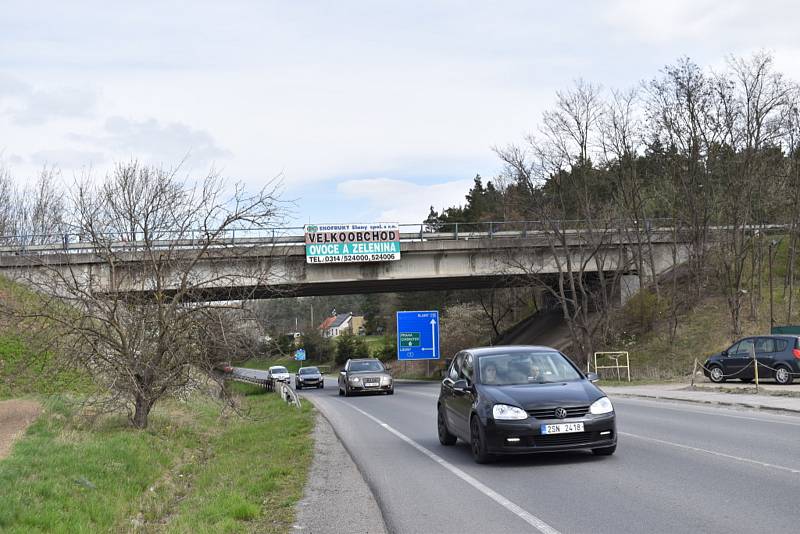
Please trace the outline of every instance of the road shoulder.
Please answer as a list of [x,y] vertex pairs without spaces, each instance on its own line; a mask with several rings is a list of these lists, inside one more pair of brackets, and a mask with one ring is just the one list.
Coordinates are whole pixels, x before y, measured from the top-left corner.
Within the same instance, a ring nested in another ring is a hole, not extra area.
[[611,397],[624,397],[685,402],[697,404],[704,404],[762,410],[796,415],[800,415],[800,398],[796,397],[705,390],[701,388],[692,389],[679,385],[652,385],[644,386],[606,387],[600,388]]
[[303,497],[297,504],[297,515],[294,527],[295,531],[314,533],[347,534],[367,534],[387,532],[383,518],[374,496],[352,459],[339,440],[326,418],[317,410],[314,434],[314,457],[309,473]]

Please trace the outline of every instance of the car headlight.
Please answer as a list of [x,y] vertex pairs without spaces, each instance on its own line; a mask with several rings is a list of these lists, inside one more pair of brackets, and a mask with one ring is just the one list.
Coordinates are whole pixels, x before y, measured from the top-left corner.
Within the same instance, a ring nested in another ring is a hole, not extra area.
[[589,411],[591,414],[596,415],[605,414],[613,412],[613,407],[611,401],[606,397],[602,397],[596,401],[590,406]]
[[351,382],[356,383],[360,382],[360,378],[358,377],[351,377],[350,380]]
[[520,420],[525,419],[529,416],[525,411],[518,407],[502,404],[495,404],[492,411],[494,420]]
[[392,378],[388,376],[382,376],[381,379],[381,385],[386,386],[391,385],[392,381]]

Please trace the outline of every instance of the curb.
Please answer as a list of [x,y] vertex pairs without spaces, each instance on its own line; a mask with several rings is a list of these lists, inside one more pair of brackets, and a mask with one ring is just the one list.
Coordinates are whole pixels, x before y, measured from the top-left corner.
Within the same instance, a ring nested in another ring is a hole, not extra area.
[[731,407],[740,407],[764,411],[769,411],[783,413],[798,416],[800,416],[800,409],[787,408],[742,402],[731,402],[719,400],[710,400],[690,399],[674,397],[662,395],[652,395],[621,393],[613,393],[611,396],[657,400],[667,400],[679,402],[684,402],[693,404],[708,405],[713,405]]

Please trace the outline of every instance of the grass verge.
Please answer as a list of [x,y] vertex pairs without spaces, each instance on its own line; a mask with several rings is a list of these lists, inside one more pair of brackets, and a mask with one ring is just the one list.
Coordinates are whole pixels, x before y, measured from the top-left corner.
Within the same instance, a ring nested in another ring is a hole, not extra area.
[[187,403],[166,403],[153,413],[148,431],[133,431],[122,417],[100,417],[90,424],[75,407],[59,399],[47,401],[45,412],[13,449],[12,454],[0,464],[0,487],[4,488],[0,509],[0,532],[122,532],[142,529],[148,532],[285,532],[291,528],[296,500],[300,498],[312,452],[313,412],[308,404],[301,410],[285,405],[276,394],[262,394],[258,388],[238,387],[245,418],[232,414],[220,416],[219,406],[201,397]]

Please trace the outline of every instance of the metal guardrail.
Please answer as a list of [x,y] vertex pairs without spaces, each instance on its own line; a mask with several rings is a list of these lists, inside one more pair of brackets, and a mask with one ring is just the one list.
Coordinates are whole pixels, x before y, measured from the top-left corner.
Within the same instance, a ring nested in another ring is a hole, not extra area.
[[[180,232],[166,231],[152,231],[150,240],[146,242],[131,234],[107,233],[102,235],[98,246],[93,239],[79,233],[0,236],[0,253],[17,252],[33,253],[38,252],[89,252],[106,249],[135,251],[146,248],[194,248],[203,243],[211,242],[212,246],[283,245],[304,245],[304,227],[277,227],[272,228],[245,228],[228,230],[212,235],[200,230],[189,230]],[[589,222],[578,220],[557,221],[494,221],[467,223],[400,223],[400,241],[443,240],[464,240],[476,238],[514,238],[547,233],[554,227],[567,232],[578,232],[589,227]],[[652,219],[645,225],[648,231],[654,231],[671,223],[671,219]],[[603,221],[615,231],[624,226],[623,221]]]
[[[103,234],[100,242],[96,243],[84,235],[74,233],[22,236],[0,236],[0,255],[39,254],[51,252],[72,253],[96,253],[100,251],[134,251],[148,249],[192,249],[205,244],[213,248],[240,246],[300,246],[305,243],[303,227],[279,227],[273,228],[247,228],[227,230],[214,235],[198,230],[153,232],[150,240],[126,239],[126,235],[113,233]],[[632,228],[629,221],[617,220],[590,221],[580,220],[545,221],[495,221],[464,223],[400,223],[400,241],[404,242],[465,240],[483,238],[493,239],[526,238],[549,235],[555,231],[578,237],[587,231],[608,233],[612,235],[624,235],[629,232],[642,231],[647,235],[667,234],[672,232],[674,219],[648,219],[638,228]],[[772,224],[768,225],[751,225],[748,230],[770,232],[788,229],[789,225]],[[713,226],[710,230],[726,230],[729,226]]]
[[235,367],[225,378],[236,381],[256,385],[265,388],[266,391],[273,391],[278,390],[283,400],[288,403],[300,408],[301,406],[299,398],[288,382],[276,381],[268,378],[268,372],[261,370]]
[[294,404],[297,408],[301,408],[300,400],[296,392],[292,389],[290,385],[284,382],[279,382],[279,386],[281,398],[286,402],[290,404]]

